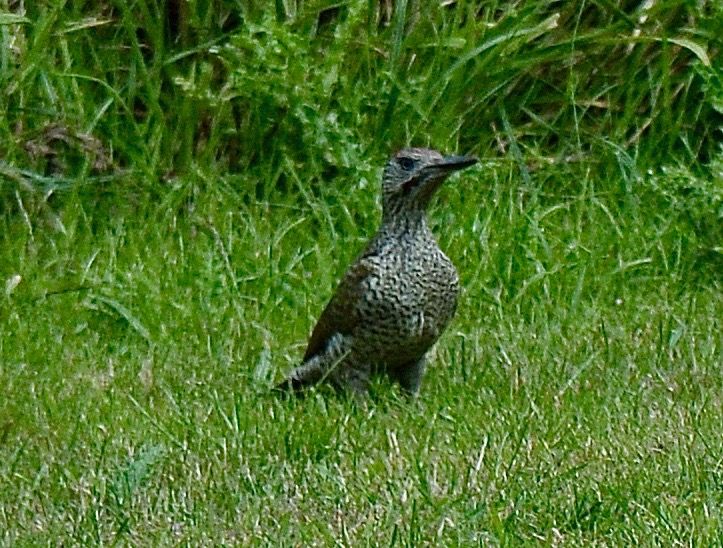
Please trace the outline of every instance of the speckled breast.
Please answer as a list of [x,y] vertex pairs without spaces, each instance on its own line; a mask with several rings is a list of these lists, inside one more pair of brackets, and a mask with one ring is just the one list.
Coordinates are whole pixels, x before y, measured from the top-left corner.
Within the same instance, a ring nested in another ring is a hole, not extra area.
[[368,358],[380,365],[390,367],[415,361],[422,357],[436,341],[447,326],[454,315],[459,287],[456,268],[435,244],[394,249],[392,253],[379,256],[380,268],[379,275],[366,280],[365,298],[361,310],[363,328],[355,335],[369,354]]

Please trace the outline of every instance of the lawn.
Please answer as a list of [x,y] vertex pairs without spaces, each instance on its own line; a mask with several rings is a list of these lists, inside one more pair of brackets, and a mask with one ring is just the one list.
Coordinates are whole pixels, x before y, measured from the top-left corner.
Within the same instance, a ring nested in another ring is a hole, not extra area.
[[[632,7],[624,3],[472,2],[368,2],[276,1],[270,9],[247,2],[68,2],[0,3],[0,467],[0,543],[7,545],[569,545],[723,545],[723,236],[723,158],[721,147],[720,7],[714,1],[685,6],[666,1]],[[369,400],[360,402],[320,386],[302,399],[280,398],[269,389],[301,360],[310,331],[339,279],[380,223],[378,192],[382,165],[396,149],[409,144],[478,155],[480,163],[448,180],[430,207],[430,225],[460,273],[462,292],[456,318],[438,343],[418,398],[411,400],[385,379],[375,380]]]

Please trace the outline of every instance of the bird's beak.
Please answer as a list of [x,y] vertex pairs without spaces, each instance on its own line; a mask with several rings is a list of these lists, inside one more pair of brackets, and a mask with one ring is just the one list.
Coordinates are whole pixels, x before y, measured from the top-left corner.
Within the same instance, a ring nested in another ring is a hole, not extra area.
[[455,171],[463,169],[477,163],[478,159],[472,156],[456,155],[446,156],[431,164],[426,165],[418,175],[416,180],[421,184],[418,193],[423,204],[426,203],[450,174]]
[[425,169],[438,172],[441,175],[466,168],[475,164],[479,161],[476,157],[463,155],[450,155],[444,157],[436,163],[428,165]]
[[458,155],[452,155],[448,156],[445,156],[441,162],[435,166],[449,171],[454,171],[466,168],[475,164],[479,161],[477,158],[472,156]]

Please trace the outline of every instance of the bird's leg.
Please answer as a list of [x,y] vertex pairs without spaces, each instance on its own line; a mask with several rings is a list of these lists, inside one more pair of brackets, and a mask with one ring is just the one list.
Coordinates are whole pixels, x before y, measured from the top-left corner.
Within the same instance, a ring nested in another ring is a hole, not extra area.
[[421,357],[418,361],[396,368],[391,375],[400,385],[404,391],[413,396],[417,394],[420,388],[422,379],[426,368],[426,355]]
[[341,387],[351,389],[355,397],[362,400],[367,396],[369,388],[369,379],[371,372],[371,367],[365,363],[355,363],[353,367],[346,368],[342,370],[340,368],[335,376],[335,381]]

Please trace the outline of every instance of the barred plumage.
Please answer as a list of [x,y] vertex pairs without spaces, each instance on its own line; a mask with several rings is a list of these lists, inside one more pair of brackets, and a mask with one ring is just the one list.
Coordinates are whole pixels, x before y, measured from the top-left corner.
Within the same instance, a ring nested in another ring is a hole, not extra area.
[[389,375],[411,394],[418,392],[425,367],[425,356],[454,316],[459,288],[456,269],[439,247],[426,222],[426,209],[432,196],[450,173],[474,164],[478,160],[468,156],[444,156],[432,149],[407,148],[397,153],[385,166],[382,184],[383,217],[381,226],[362,254],[349,268],[313,331],[302,362],[278,388],[298,390],[326,379],[339,387],[347,387],[358,393],[367,392],[369,375],[378,371]]

